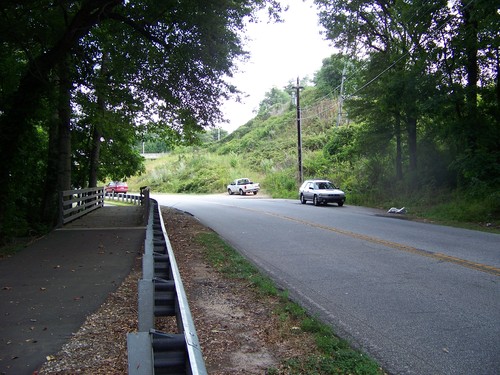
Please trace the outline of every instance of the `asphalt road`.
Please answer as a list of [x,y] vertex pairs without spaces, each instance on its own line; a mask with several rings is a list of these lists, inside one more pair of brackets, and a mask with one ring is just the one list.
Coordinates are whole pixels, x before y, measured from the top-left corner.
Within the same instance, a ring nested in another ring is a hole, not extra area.
[[343,207],[303,205],[297,200],[277,200],[254,196],[208,195],[204,196],[154,195],[160,204],[189,212],[213,230],[290,292],[291,296],[316,315],[333,326],[336,332],[373,357],[391,374],[500,374],[500,235],[403,220],[397,215],[387,215],[383,211],[347,205]]

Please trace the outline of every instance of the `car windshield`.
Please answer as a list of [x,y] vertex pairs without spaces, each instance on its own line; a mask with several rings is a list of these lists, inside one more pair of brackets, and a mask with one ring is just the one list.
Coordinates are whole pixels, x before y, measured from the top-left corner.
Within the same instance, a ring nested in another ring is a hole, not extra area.
[[320,189],[336,189],[336,188],[331,182],[325,181],[326,182],[321,182],[317,183],[317,188]]

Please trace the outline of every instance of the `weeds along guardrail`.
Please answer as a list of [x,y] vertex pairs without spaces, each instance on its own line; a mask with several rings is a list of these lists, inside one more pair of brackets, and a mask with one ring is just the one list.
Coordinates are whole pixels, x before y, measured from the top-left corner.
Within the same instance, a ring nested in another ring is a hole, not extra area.
[[[133,375],[185,374],[202,375],[207,373],[195,327],[173,251],[166,232],[160,208],[156,200],[149,198],[149,217],[146,232],[145,245],[143,257],[143,275],[138,284],[138,332],[127,333],[128,369],[128,374]],[[155,317],[175,317],[177,332],[162,332],[157,330],[155,326]]]

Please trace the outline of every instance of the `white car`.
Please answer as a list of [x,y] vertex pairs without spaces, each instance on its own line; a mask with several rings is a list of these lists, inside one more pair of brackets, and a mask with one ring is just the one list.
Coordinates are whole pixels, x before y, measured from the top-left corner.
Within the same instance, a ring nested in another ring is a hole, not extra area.
[[343,205],[346,199],[345,193],[341,190],[336,187],[332,182],[325,180],[313,179],[315,180],[306,180],[301,186],[299,190],[299,198],[301,203],[305,205],[307,201],[312,201],[315,206],[320,204],[337,203],[339,207]]

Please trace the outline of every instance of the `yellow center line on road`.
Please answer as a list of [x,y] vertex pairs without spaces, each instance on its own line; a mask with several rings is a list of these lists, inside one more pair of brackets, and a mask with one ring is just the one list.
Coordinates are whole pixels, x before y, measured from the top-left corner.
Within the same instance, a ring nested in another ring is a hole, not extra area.
[[[414,254],[442,261],[456,264],[461,266],[495,275],[496,276],[500,276],[500,268],[484,264],[466,260],[448,255],[442,253],[419,249],[414,247],[374,237],[332,227],[320,224],[312,223],[295,218],[274,213],[264,212],[266,214],[313,227],[333,232],[357,239],[378,244],[395,249]],[[263,211],[257,211],[261,213]]]

